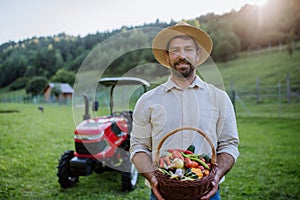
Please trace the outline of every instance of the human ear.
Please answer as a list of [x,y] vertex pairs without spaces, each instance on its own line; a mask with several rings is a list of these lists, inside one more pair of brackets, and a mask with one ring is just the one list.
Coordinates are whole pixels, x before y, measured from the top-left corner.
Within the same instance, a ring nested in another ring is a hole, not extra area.
[[169,52],[166,50],[164,50],[164,56],[166,61],[168,62],[169,60]]

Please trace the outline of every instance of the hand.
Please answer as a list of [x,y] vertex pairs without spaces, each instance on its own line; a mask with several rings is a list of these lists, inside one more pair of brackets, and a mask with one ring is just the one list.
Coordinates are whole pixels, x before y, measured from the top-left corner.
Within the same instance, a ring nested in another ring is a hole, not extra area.
[[155,195],[158,200],[164,200],[164,199],[161,195],[158,189],[158,182],[155,176],[152,176],[151,181],[150,179],[150,183],[152,190],[153,194]]
[[201,200],[209,200],[210,198],[211,197],[216,194],[218,190],[219,180],[218,178],[214,178],[211,182],[212,188],[206,195],[201,197]]

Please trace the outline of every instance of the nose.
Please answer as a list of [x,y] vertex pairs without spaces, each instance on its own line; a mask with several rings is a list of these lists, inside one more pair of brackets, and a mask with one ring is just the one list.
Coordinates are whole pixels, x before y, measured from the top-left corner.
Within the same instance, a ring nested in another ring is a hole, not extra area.
[[183,59],[187,58],[187,54],[186,54],[185,50],[182,50],[178,51],[178,57],[181,58],[185,58]]

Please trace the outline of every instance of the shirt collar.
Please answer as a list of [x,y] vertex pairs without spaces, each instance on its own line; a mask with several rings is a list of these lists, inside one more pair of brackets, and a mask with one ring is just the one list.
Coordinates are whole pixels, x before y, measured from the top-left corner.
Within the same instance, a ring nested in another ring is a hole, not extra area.
[[[189,88],[196,88],[194,87],[204,88],[204,83],[205,85],[204,81],[203,81],[199,78],[200,77],[196,75],[196,77],[192,83],[190,84]],[[164,85],[165,89],[165,93],[166,92],[174,88],[181,90],[183,90],[177,86],[172,80],[171,77],[169,77],[167,82]]]

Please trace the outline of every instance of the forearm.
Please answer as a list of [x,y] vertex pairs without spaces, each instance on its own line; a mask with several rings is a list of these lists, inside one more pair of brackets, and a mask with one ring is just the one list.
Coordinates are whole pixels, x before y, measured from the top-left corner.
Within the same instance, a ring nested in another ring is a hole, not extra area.
[[147,153],[143,152],[137,152],[132,159],[132,161],[139,172],[150,182],[154,175],[154,172],[152,160],[150,156]]
[[142,173],[145,178],[149,181],[152,191],[158,200],[162,200],[164,199],[161,195],[158,189],[158,182],[154,173],[153,163],[151,158],[147,153],[143,152],[138,152],[133,156],[132,161],[135,165],[139,172]]
[[230,154],[226,153],[221,153],[217,155],[217,162],[216,173],[214,178],[211,182],[212,186],[211,191],[201,198],[201,200],[209,200],[217,191],[219,186],[219,182],[224,175],[229,172],[234,164],[235,160],[234,159]]
[[217,155],[217,166],[216,177],[220,180],[224,175],[230,171],[233,166],[235,162],[234,158],[229,154],[227,153],[221,153]]

